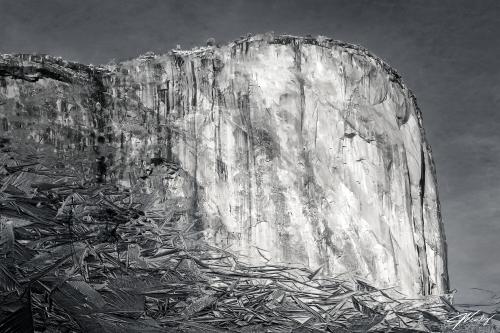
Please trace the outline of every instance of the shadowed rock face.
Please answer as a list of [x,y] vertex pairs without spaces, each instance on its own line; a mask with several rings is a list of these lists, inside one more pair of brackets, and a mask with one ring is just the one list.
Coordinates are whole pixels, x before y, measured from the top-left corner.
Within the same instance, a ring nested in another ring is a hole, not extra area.
[[[15,136],[51,144],[66,154],[90,151],[97,132],[103,132],[114,149],[114,172],[123,186],[138,186],[151,195],[151,210],[166,213],[174,223],[193,224],[209,241],[226,246],[252,262],[301,263],[315,269],[323,265],[322,274],[353,273],[383,287],[396,286],[406,294],[438,294],[447,291],[446,246],[441,220],[434,168],[430,148],[425,141],[420,112],[410,91],[402,84],[398,75],[379,59],[358,47],[322,38],[314,39],[283,36],[259,35],[224,46],[174,52],[163,56],[148,55],[104,67],[94,68],[41,56],[4,56],[0,62],[0,105],[2,136]],[[140,179],[142,161],[157,165],[154,172],[144,180]],[[104,108],[95,107],[98,101]]]

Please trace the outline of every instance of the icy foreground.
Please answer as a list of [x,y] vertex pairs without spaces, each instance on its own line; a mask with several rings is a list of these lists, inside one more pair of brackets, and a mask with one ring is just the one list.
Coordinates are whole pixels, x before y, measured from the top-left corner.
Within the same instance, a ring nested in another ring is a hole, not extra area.
[[[48,57],[29,55],[3,56],[0,60],[0,108],[2,135],[53,144],[61,154],[87,152],[91,161],[96,135],[103,133],[113,149],[113,177],[125,186],[138,187],[151,194],[150,210],[168,215],[170,222],[199,230],[206,240],[240,254],[247,262],[304,264],[315,270],[322,266],[321,274],[351,274],[359,276],[379,287],[395,287],[409,295],[441,294],[447,291],[446,246],[439,208],[434,167],[430,149],[425,139],[420,112],[413,96],[394,71],[379,59],[358,47],[322,38],[315,39],[284,36],[260,35],[219,47],[210,47],[189,51],[174,51],[165,56],[146,55],[132,60],[100,67],[80,65]],[[98,101],[104,108],[95,107]]]

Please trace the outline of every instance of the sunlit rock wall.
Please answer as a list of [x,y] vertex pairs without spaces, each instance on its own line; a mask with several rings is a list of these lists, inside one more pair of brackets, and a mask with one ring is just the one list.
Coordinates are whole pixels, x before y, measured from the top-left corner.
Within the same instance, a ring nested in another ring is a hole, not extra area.
[[[360,276],[382,287],[394,286],[408,294],[438,294],[447,291],[446,245],[441,221],[434,168],[430,149],[425,140],[420,113],[413,97],[395,72],[380,60],[361,48],[323,38],[299,38],[283,36],[258,35],[220,47],[210,47],[189,51],[175,51],[163,56],[148,55],[102,68],[79,67],[73,64],[58,64],[74,77],[65,81],[35,69],[48,67],[30,59],[4,68],[0,94],[3,122],[11,124],[18,118],[25,122],[36,114],[51,126],[32,121],[23,127],[33,136],[50,128],[60,128],[56,134],[37,138],[44,141],[51,138],[58,149],[89,151],[97,134],[103,133],[114,148],[114,173],[121,185],[135,187],[139,182],[145,192],[156,194],[151,207],[169,212],[174,204],[185,223],[190,223],[208,240],[238,253],[249,262],[300,263],[315,269],[322,266],[322,274],[346,273]],[[11,72],[17,67],[31,68],[16,76]],[[152,175],[141,178],[151,162]],[[103,109],[96,108],[95,102],[101,102]]]

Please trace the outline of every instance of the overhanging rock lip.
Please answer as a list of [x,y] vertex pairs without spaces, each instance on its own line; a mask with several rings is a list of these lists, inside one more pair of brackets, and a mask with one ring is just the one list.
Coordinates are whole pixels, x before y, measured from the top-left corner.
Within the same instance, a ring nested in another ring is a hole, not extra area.
[[[283,34],[275,36],[273,33],[268,32],[239,39],[221,46],[220,48],[232,48],[244,43],[267,42],[270,44],[281,44],[286,45],[290,43],[298,41],[303,44],[312,45],[327,48],[337,48],[339,47],[357,54],[375,60],[390,76],[391,81],[399,84],[405,90],[410,90],[405,86],[399,73],[386,62],[363,47],[359,45],[338,40],[323,36],[312,37],[307,35],[307,37]],[[0,55],[0,66],[19,67],[28,67],[34,63],[36,64],[67,69],[72,71],[89,73],[89,72],[105,74],[110,72],[111,65],[100,65],[96,66],[84,64],[79,62],[63,60],[61,57],[57,57],[41,53],[9,53]],[[122,61],[125,62],[135,59],[149,60],[165,56],[179,56],[183,57],[212,55],[220,47],[212,46],[196,47],[190,50],[172,50],[164,54],[157,55],[151,52],[148,52],[135,58]]]

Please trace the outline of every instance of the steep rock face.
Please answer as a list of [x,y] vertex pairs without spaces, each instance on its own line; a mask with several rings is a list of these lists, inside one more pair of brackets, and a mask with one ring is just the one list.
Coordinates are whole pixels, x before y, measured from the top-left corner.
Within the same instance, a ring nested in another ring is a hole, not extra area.
[[[175,223],[192,225],[209,241],[229,248],[249,261],[260,262],[304,264],[314,269],[323,266],[322,274],[354,273],[382,287],[396,287],[408,294],[438,294],[447,291],[446,246],[441,221],[431,151],[425,140],[420,113],[414,98],[395,72],[380,60],[361,48],[323,38],[316,39],[281,36],[262,35],[238,41],[227,46],[202,48],[194,51],[176,51],[164,56],[147,55],[107,67],[93,68],[44,57],[24,56],[4,57],[0,65],[0,107],[3,136],[9,133],[52,144],[60,151],[72,154],[90,152],[97,133],[103,133],[114,148],[114,173],[123,186],[140,187],[152,195],[151,209],[168,212],[175,206]],[[139,176],[152,160],[155,171],[143,181]]]

